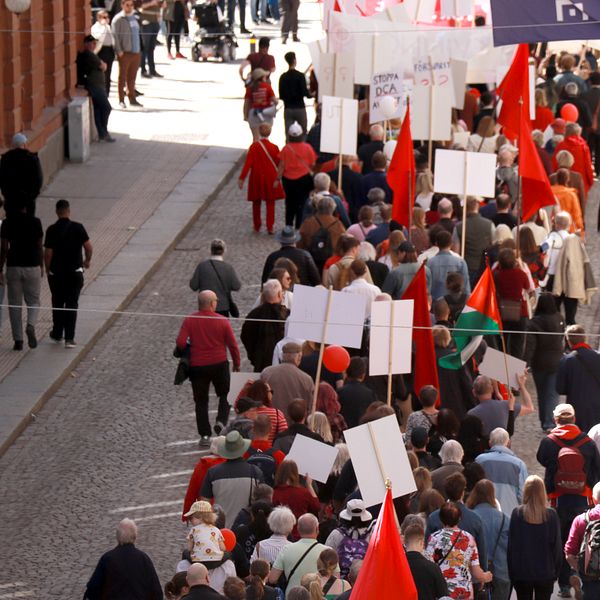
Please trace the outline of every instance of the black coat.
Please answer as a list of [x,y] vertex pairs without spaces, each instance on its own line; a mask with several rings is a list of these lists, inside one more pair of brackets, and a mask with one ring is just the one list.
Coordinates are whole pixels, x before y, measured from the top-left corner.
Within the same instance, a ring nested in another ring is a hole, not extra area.
[[272,270],[277,259],[282,257],[290,259],[295,264],[298,269],[298,276],[302,285],[315,286],[321,284],[321,279],[316,265],[311,255],[305,250],[296,247],[292,245],[281,246],[280,249],[271,253],[266,259],[262,275],[261,282],[264,283],[267,279]]
[[91,578],[88,583],[85,596],[86,600],[102,600],[106,598],[112,598],[122,600],[163,600],[163,593],[159,579],[151,559],[142,551],[138,549],[132,544],[122,544],[107,552],[101,557]]
[[8,205],[19,210],[22,205],[30,205],[37,197],[41,190],[43,182],[43,175],[40,161],[38,155],[24,148],[14,148],[3,154],[0,160],[0,190]]
[[525,348],[524,359],[533,371],[552,373],[557,371],[564,351],[564,346],[563,337],[559,335],[541,335],[537,332],[545,332],[560,333],[564,332],[564,321],[561,314],[557,312],[556,314],[534,316],[529,322],[526,328],[527,332],[534,332],[526,336],[526,344]]
[[349,428],[358,426],[360,419],[370,404],[376,400],[376,396],[372,390],[364,384],[354,380],[348,380],[344,386],[338,390],[338,397],[341,407],[341,413],[345,420]]
[[196,585],[191,588],[187,595],[183,596],[182,600],[226,600],[225,596],[221,595],[215,590],[207,585]]
[[255,372],[260,372],[265,368],[272,365],[273,354],[275,346],[285,335],[284,322],[278,322],[287,319],[290,310],[280,304],[264,303],[249,312],[246,319],[266,319],[274,322],[258,322],[247,320],[243,324],[240,337],[246,349],[248,357],[253,366]]
[[446,369],[439,364],[439,359],[454,352],[452,347],[442,348],[436,346],[435,349],[438,372],[441,407],[453,410],[459,421],[465,418],[467,411],[474,407],[474,398],[472,390],[472,380],[468,372],[464,366],[457,370]]

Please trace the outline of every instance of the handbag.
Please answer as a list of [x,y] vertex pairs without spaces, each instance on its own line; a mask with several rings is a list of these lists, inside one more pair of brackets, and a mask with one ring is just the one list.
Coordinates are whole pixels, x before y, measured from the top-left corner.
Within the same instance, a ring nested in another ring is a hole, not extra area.
[[185,380],[189,378],[190,366],[190,344],[188,343],[183,351],[179,350],[176,346],[173,352],[173,357],[179,358],[179,362],[176,371],[174,379],[174,385],[181,385]]
[[499,305],[500,315],[503,322],[518,322],[521,317],[521,301],[518,301],[499,298]]
[[234,318],[238,318],[240,314],[239,309],[237,305],[233,300],[230,290],[226,288],[220,276],[218,271],[215,266],[212,260],[210,262],[213,268],[221,286],[223,290],[226,294],[227,299],[229,303],[229,311],[230,315]]
[[285,573],[282,573],[276,585],[285,592],[289,582],[300,565],[311,551],[319,542],[315,541],[314,543],[310,545],[291,570],[288,576],[285,575]]

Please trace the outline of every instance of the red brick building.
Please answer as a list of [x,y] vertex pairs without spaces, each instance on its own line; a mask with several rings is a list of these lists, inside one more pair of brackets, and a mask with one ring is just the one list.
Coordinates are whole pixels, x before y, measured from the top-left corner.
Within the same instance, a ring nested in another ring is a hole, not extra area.
[[89,31],[91,9],[89,0],[32,0],[30,8],[18,15],[7,8],[12,5],[11,0],[0,0],[0,61],[2,65],[2,93],[0,97],[0,146],[7,148],[14,133],[22,131],[29,137],[31,150],[39,152],[46,176],[50,175],[60,168],[64,156],[66,108],[70,100],[81,93],[76,91],[76,74],[75,59],[85,31]]

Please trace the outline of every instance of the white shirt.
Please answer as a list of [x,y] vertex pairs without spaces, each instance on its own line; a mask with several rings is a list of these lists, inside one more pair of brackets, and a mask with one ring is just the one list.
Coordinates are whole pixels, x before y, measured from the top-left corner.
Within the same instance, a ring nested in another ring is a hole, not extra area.
[[569,234],[568,230],[562,230],[558,231],[554,231],[549,234],[545,241],[548,245],[548,254],[549,258],[548,275],[555,275],[557,263],[564,241]]
[[365,319],[369,318],[371,313],[371,305],[377,296],[381,294],[380,288],[372,284],[361,278],[356,279],[342,290],[342,292],[355,294],[364,296],[367,300],[365,308]]
[[188,536],[188,540],[192,540],[194,545],[191,554],[192,561],[202,562],[207,561],[220,561],[223,557],[223,551],[221,550],[219,542],[224,542],[223,536],[220,530],[214,526],[205,523],[201,523],[191,527]]
[[283,548],[291,543],[287,539],[284,535],[274,534],[272,536],[257,543],[250,559],[251,563],[258,558],[262,559],[272,564],[275,560]]

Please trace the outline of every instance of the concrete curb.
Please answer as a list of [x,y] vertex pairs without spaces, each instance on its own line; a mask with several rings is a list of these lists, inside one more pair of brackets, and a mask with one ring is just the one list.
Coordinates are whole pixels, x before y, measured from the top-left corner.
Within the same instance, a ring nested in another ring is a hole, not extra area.
[[[244,152],[238,149],[210,147],[200,160],[193,166],[115,257],[87,287],[80,299],[80,308],[94,308],[106,311],[120,311],[125,309],[155,272],[164,258],[182,239],[239,168]],[[0,384],[0,458],[33,420],[48,400],[53,396],[73,370],[92,349],[97,341],[112,325],[118,316],[112,312],[91,312],[80,315],[76,336],[80,344],[75,351],[59,348],[50,339],[42,339],[35,352],[29,352],[18,365]]]

